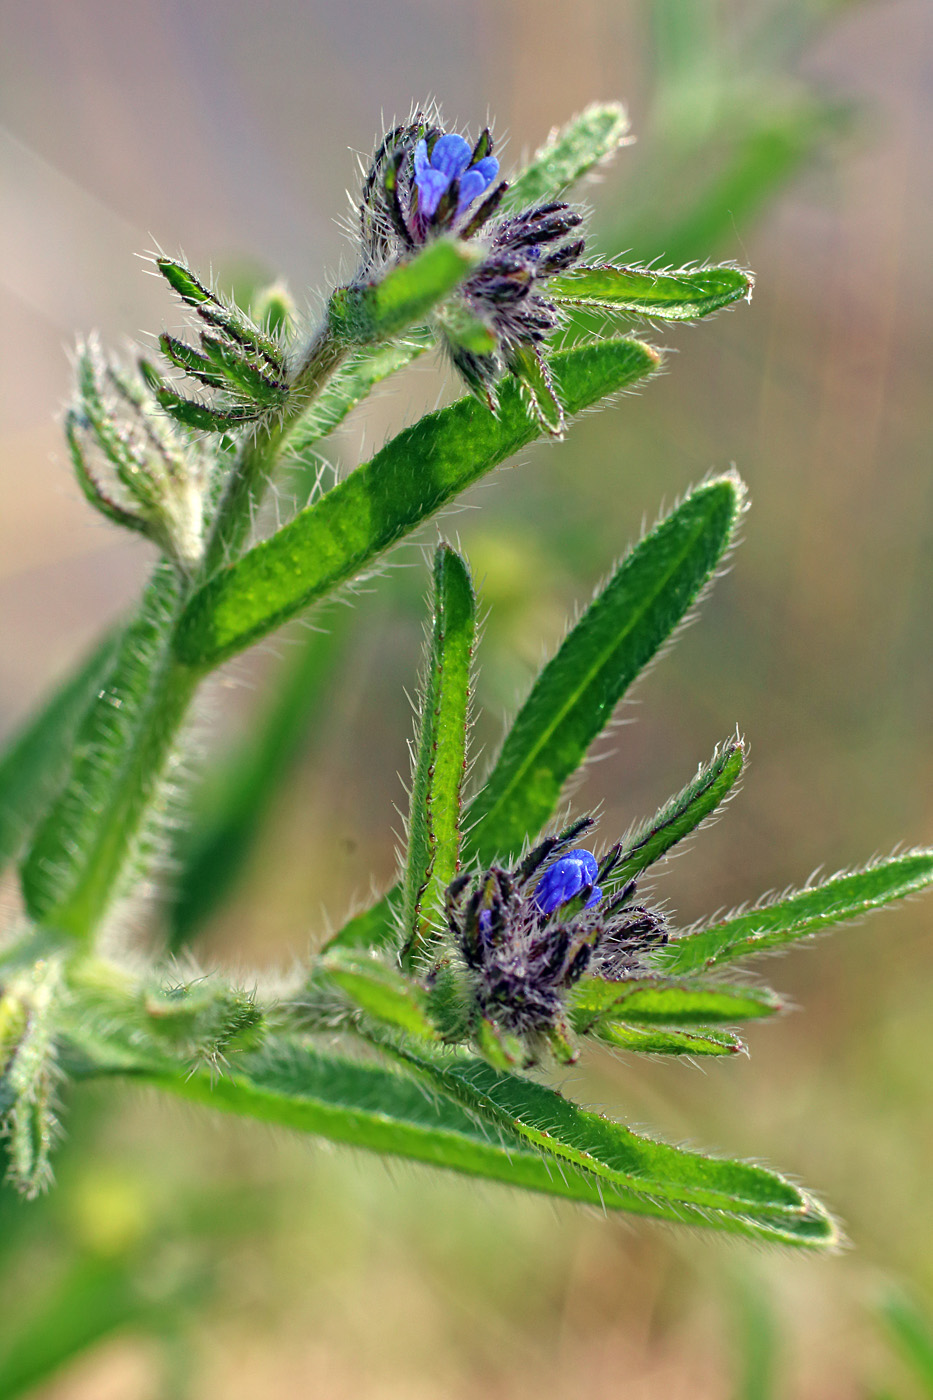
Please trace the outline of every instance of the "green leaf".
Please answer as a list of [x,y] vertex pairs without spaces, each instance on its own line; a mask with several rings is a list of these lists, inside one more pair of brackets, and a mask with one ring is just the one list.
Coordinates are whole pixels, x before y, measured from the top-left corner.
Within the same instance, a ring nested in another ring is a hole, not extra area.
[[433,619],[426,661],[408,823],[408,842],[403,890],[402,925],[407,940],[402,963],[412,967],[427,948],[443,907],[443,892],[459,870],[461,799],[466,757],[472,658],[476,633],[476,601],[469,570],[464,560],[446,543],[439,544],[434,557]]
[[18,856],[44,811],[64,781],[73,752],[78,725],[97,694],[110,663],[116,643],[115,634],[104,638],[65,681],[44,706],[12,739],[0,759],[0,869]]
[[[494,467],[538,436],[538,425],[525,407],[518,385],[505,385],[497,417],[470,397],[425,418],[393,439],[368,463],[360,467],[271,538],[219,572],[190,602],[181,621],[177,642],[178,656],[187,664],[206,669],[231,656],[366,569],[372,561]],[[551,363],[558,392],[567,410],[572,414],[652,372],[659,362],[655,350],[624,337],[556,355]]]
[[595,978],[584,978],[571,993],[570,1014],[574,1029],[583,1034],[607,1018],[642,1025],[688,1026],[693,1025],[727,1024],[770,1016],[783,1009],[781,999],[768,989],[736,986],[668,983],[650,980],[646,981],[614,982]]
[[699,768],[697,774],[679,793],[663,806],[652,820],[638,829],[623,851],[619,863],[612,873],[611,882],[613,886],[625,884],[660,859],[677,843],[697,828],[730,794],[743,771],[746,757],[743,739],[737,738],[717,747],[709,763]]
[[[159,565],[146,591],[140,611],[123,632],[92,701],[76,729],[70,764],[62,790],[39,826],[22,868],[22,887],[31,918],[77,937],[85,938],[113,896],[113,882],[137,836],[140,824],[160,786],[168,749],[192,693],[196,677],[172,666],[168,645],[181,591],[178,575],[169,564]],[[166,683],[153,691],[156,676]]]
[[685,974],[785,944],[920,891],[933,883],[933,851],[917,850],[873,863],[863,870],[841,875],[760,904],[703,929],[682,936],[657,951],[654,961],[670,973]]
[[565,782],[578,770],[594,740],[608,723],[624,693],[682,621],[729,548],[743,502],[744,488],[735,475],[713,480],[691,492],[677,509],[659,523],[629,554],[541,672],[505,740],[487,782],[469,807],[471,857],[485,863],[517,853],[528,835],[537,833],[555,812]]
[[192,307],[200,317],[210,325],[224,332],[230,340],[250,351],[276,370],[281,368],[283,361],[282,349],[276,340],[267,334],[236,304],[223,299],[205,285],[185,263],[168,257],[158,257],[155,261],[157,269],[184,303]]
[[476,597],[468,567],[451,546],[441,542],[434,554],[434,607],[423,684],[408,823],[408,846],[402,890],[402,925],[406,939],[402,962],[411,967],[426,949],[443,907],[444,892],[459,868],[459,824],[466,763],[466,729],[469,723],[469,691],[476,638]]
[[346,643],[351,613],[343,608],[327,619],[327,631],[310,632],[289,656],[271,702],[251,723],[247,737],[225,762],[208,775],[193,796],[191,816],[175,842],[173,892],[168,914],[172,952],[183,946],[230,895],[248,864],[268,812],[300,753],[308,746],[333,689],[336,671]]
[[590,1033],[602,1042],[615,1048],[630,1052],[671,1055],[723,1056],[743,1052],[746,1048],[741,1039],[732,1033],[718,1030],[688,1031],[664,1027],[648,1028],[626,1024],[608,1019],[597,1023]]
[[358,344],[367,344],[387,339],[403,332],[410,326],[423,322],[435,305],[452,292],[474,269],[482,256],[482,251],[470,244],[440,237],[422,248],[409,260],[389,270],[379,281],[339,288],[332,294],[328,311],[329,322],[334,335],[341,341]]
[[320,960],[314,967],[314,977],[320,976],[339,987],[354,1006],[379,1021],[421,1038],[435,1039],[435,1031],[427,1012],[427,998],[420,988],[394,969],[373,958],[341,950],[336,950]]
[[624,107],[617,103],[591,105],[552,135],[531,161],[511,183],[501,206],[504,212],[515,212],[558,196],[596,165],[613,155],[629,130],[629,121]]
[[[544,1118],[558,1117],[571,1134],[581,1131],[581,1146],[544,1156],[532,1141],[533,1133],[548,1139],[548,1130],[521,1126],[508,1107],[496,1107],[494,1127],[484,1128],[473,1112],[452,1101],[449,1087],[431,1071],[427,1077],[434,1092],[426,1095],[422,1081],[376,1066],[328,1056],[281,1040],[255,1055],[237,1057],[224,1075],[170,1073],[139,1063],[135,1075],[189,1100],[385,1154],[398,1156],[606,1209],[618,1209],[788,1244],[823,1247],[836,1242],[835,1228],[821,1206],[788,1182],[758,1167],[713,1160],[650,1141],[575,1107],[549,1090],[509,1076],[499,1076],[479,1060],[453,1061],[450,1073],[468,1077],[457,1082],[456,1097],[506,1099],[512,1085],[542,1096]],[[596,1137],[599,1155],[590,1152]]]
[[706,1157],[636,1135],[624,1126],[580,1108],[544,1085],[496,1070],[479,1058],[411,1050],[402,1044],[381,1042],[384,1048],[421,1076],[428,1084],[460,1103],[466,1111],[552,1157],[565,1171],[568,1166],[586,1172],[607,1189],[652,1202],[669,1219],[708,1218],[725,1229],[786,1243],[826,1247],[838,1242],[834,1224],[818,1202],[785,1179],[758,1166]]
[[514,347],[508,358],[509,369],[523,385],[531,408],[543,429],[556,438],[563,437],[565,424],[562,406],[555,393],[546,361],[534,346]]
[[669,272],[657,272],[643,268],[605,265],[573,268],[550,279],[548,283],[548,298],[558,302],[668,320],[692,320],[704,317],[742,298],[751,299],[753,279],[750,274],[731,267],[690,268]]

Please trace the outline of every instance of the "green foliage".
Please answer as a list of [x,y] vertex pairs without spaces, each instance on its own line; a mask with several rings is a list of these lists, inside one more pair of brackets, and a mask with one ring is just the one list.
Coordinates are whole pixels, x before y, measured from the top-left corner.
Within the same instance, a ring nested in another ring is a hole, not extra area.
[[450,294],[476,266],[480,255],[470,244],[439,240],[428,246],[409,261],[392,270],[374,283],[340,289],[331,299],[329,313],[330,324],[337,338],[355,344],[366,344],[382,341],[405,332],[411,325],[421,323],[438,302]]
[[266,711],[254,721],[248,734],[222,767],[216,769],[191,797],[191,821],[177,833],[173,854],[176,872],[168,911],[170,947],[177,952],[234,891],[282,782],[298,755],[311,744],[333,694],[349,629],[350,615],[342,610],[327,618],[326,629],[311,632],[288,657],[278,676],[276,692]]
[[[697,319],[751,294],[751,275],[729,266],[673,271],[579,263],[583,244],[553,245],[581,221],[559,204],[564,232],[544,238],[534,212],[615,150],[628,127],[621,107],[594,105],[553,137],[511,184],[501,208],[530,215],[518,229],[548,248],[504,264],[482,229],[502,191],[458,223],[457,186],[448,182],[433,222],[425,187],[403,211],[398,173],[413,151],[412,127],[388,139],[364,188],[362,261],[356,277],[330,295],[321,325],[303,341],[288,297],[273,288],[251,316],[172,257],[156,263],[197,324],[197,344],[163,333],[162,357],[199,387],[191,399],[143,360],[135,379],[87,348],[78,360],[78,398],[65,423],[81,488],[113,523],[144,529],[163,554],[134,617],[90,657],[0,761],[0,860],[22,853],[21,882],[30,921],[0,956],[0,1104],[12,1180],[30,1197],[47,1183],[59,1078],[125,1077],[213,1107],[351,1145],[570,1200],[787,1245],[831,1249],[839,1237],[829,1213],[805,1191],[769,1169],[663,1144],[576,1104],[525,1070],[575,1060],[586,1037],[625,1053],[726,1057],[746,1048],[729,1026],[775,1015],[782,999],[764,988],[711,981],[708,968],[783,944],[933,883],[933,853],[912,851],[681,934],[635,897],[641,875],[699,827],[732,793],[745,763],[742,740],[729,740],[652,819],[598,855],[579,846],[595,823],[586,816],[549,835],[564,793],[626,694],[676,632],[730,551],[745,494],[737,475],[713,478],[691,492],[629,551],[534,682],[485,780],[462,815],[477,605],[468,563],[446,542],[438,545],[401,884],[290,977],[254,985],[133,955],[118,901],[155,876],[169,841],[160,829],[183,771],[178,738],[200,680],[243,649],[379,567],[387,553],[494,468],[543,435],[560,436],[570,417],[651,376],[660,354],[625,336],[555,350],[546,343],[561,304],[674,320]],[[194,835],[174,840],[179,876],[169,940],[178,949],[231,889],[290,762],[340,701],[331,679],[344,631],[304,643],[230,770],[200,791]],[[316,447],[375,386],[439,337],[483,403],[467,397],[414,423],[328,490]],[[16,1395],[77,1349],[138,1316],[139,1297],[118,1263],[78,1266],[0,1356],[0,1394]],[[311,503],[255,544],[253,527],[275,474],[290,470],[293,490]],[[747,152],[776,133],[765,119],[725,174],[748,206],[763,188]],[[661,6],[672,65],[694,29]],[[503,318],[502,308],[526,298],[538,319]],[[119,489],[113,495],[96,468],[104,459]]]
[[702,318],[742,298],[750,299],[753,286],[751,274],[725,266],[663,273],[641,268],[606,265],[606,266],[573,268],[553,279],[549,286],[549,293],[554,300],[568,304],[667,320],[690,320]]
[[572,1013],[576,1028],[582,1032],[606,1019],[617,1019],[644,1025],[692,1025],[727,1023],[770,1016],[783,1009],[780,999],[767,989],[718,985],[666,983],[658,980],[617,982],[588,978],[581,982],[572,996]]
[[594,167],[614,154],[628,133],[629,121],[624,107],[617,103],[600,104],[594,103],[552,136],[536,153],[529,164],[509,186],[503,205],[508,211],[518,211],[558,196]]
[[575,773],[624,694],[682,620],[728,550],[742,507],[744,489],[735,477],[725,477],[697,488],[631,551],[540,674],[506,738],[492,771],[470,809],[470,849],[482,862],[519,849],[524,839],[552,817],[567,779]]
[[692,832],[726,800],[742,773],[745,762],[745,748],[741,739],[728,741],[717,749],[709,763],[699,769],[695,777],[657,813],[653,819],[639,828],[626,845],[613,876],[614,882],[622,883],[637,876],[660,859],[677,843]]
[[434,555],[433,621],[422,689],[408,823],[408,849],[403,887],[402,924],[406,943],[404,961],[412,966],[431,938],[432,928],[443,905],[444,892],[459,869],[462,784],[465,772],[472,660],[476,633],[476,601],[469,569],[452,547],[441,543]]
[[658,956],[664,969],[681,975],[786,944],[924,889],[933,881],[933,852],[920,850],[878,861],[862,870],[836,877],[760,904],[710,926],[692,932],[668,946]]
[[[493,468],[538,436],[540,430],[516,386],[506,385],[496,416],[471,398],[424,418],[389,442],[379,453],[267,540],[215,575],[188,603],[177,633],[176,653],[185,665],[206,669],[217,665],[367,569],[375,559]],[[573,414],[651,373],[658,365],[658,353],[635,341],[622,339],[556,354],[552,362],[557,389],[567,411]]]
[[[66,781],[39,825],[22,867],[22,888],[31,917],[80,939],[86,938],[111,901],[116,881],[121,877],[133,837],[158,797],[165,753],[173,741],[178,719],[190,696],[193,683],[173,670],[167,648],[181,590],[176,572],[165,563],[156,570],[137,618],[129,623],[115,649],[112,660],[78,726]],[[168,696],[154,686],[157,676],[172,673]]]

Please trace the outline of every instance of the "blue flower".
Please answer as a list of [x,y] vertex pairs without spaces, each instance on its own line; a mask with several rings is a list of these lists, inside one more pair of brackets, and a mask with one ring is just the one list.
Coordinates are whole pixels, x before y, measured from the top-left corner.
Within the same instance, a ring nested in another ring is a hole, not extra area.
[[584,817],[560,833],[541,842],[511,871],[495,865],[477,874],[463,872],[448,887],[446,899],[447,924],[466,969],[474,1024],[485,1018],[509,1033],[530,1038],[532,1052],[536,1037],[559,1031],[563,1025],[567,991],[586,973],[616,981],[644,974],[651,951],[668,940],[663,916],[634,902],[635,882],[612,880],[623,854],[620,842],[598,860],[588,849],[569,849],[595,823]]
[[533,897],[542,913],[550,914],[579,895],[588,885],[592,888],[584,907],[589,908],[602,898],[602,889],[596,885],[598,864],[594,855],[584,850],[579,850],[561,858],[549,867],[538,883]]
[[453,364],[469,388],[495,412],[498,382],[507,374],[522,379],[542,427],[560,436],[564,413],[552,387],[542,347],[561,322],[560,312],[546,296],[547,280],[573,266],[584,254],[584,239],[576,235],[583,217],[560,200],[532,206],[503,217],[498,213],[509,186],[498,179],[499,167],[488,127],[474,144],[434,123],[437,113],[415,113],[410,121],[389,131],[379,146],[363,183],[360,213],[362,260],[355,284],[369,283],[391,261],[404,261],[435,237],[448,236],[465,240],[483,238],[486,254],[455,294],[469,318],[489,331],[489,349],[476,350],[476,338],[458,336],[455,320],[441,321],[440,334]]
[[475,199],[489,188],[498,175],[499,161],[489,154],[472,164],[473,152],[470,146],[460,135],[444,134],[437,138],[430,153],[426,138],[419,139],[414,152],[414,178],[418,193],[418,210],[424,220],[430,220],[434,216],[443,197],[456,182],[457,188],[456,215],[460,215]]

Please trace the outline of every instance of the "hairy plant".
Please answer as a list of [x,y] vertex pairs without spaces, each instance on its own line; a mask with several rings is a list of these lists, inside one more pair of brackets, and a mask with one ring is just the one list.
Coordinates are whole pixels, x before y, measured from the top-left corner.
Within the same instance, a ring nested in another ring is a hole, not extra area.
[[[163,363],[118,364],[91,339],[78,352],[75,398],[64,423],[77,478],[88,500],[116,525],[147,535],[161,555],[135,614],[102,642],[0,759],[0,858],[18,861],[26,918],[6,930],[0,952],[0,1093],[10,1177],[27,1197],[47,1186],[57,1107],[71,1080],[120,1075],[216,1108],[566,1199],[803,1247],[832,1247],[839,1233],[825,1207],[791,1181],[765,1168],[666,1145],[578,1105],[546,1082],[550,1065],[575,1060],[589,1037],[627,1052],[720,1057],[745,1048],[734,1027],[781,1011],[781,998],[728,966],[914,892],[933,881],[933,852],[911,851],[682,930],[641,899],[641,878],[730,797],[745,765],[743,741],[730,737],[663,808],[629,835],[597,845],[590,814],[561,825],[562,794],[630,687],[678,628],[728,555],[745,500],[736,474],[709,479],[690,492],[627,553],[536,678],[481,786],[465,793],[477,608],[468,562],[446,541],[437,546],[405,841],[397,886],[342,928],[291,980],[231,979],[222,968],[183,973],[172,958],[144,960],[123,914],[163,856],[166,814],[184,781],[179,739],[196,690],[224,662],[364,574],[471,485],[536,437],[563,435],[572,417],[651,376],[660,352],[622,331],[587,340],[578,324],[562,349],[554,337],[584,307],[624,319],[696,320],[752,295],[752,275],[731,265],[667,270],[587,261],[582,213],[564,198],[573,183],[616,150],[628,127],[621,107],[594,105],[551,138],[523,171],[503,182],[488,129],[474,142],[444,129],[437,111],[416,112],[381,141],[362,186],[358,272],[330,295],[321,325],[304,337],[278,288],[247,312],[173,257],[156,265],[192,316],[190,338],[161,335]],[[257,509],[279,470],[316,472],[318,446],[372,387],[438,342],[471,394],[413,424],[262,540],[253,536]],[[275,713],[275,744],[259,745],[207,830],[195,832],[178,885],[210,904],[210,850],[234,845],[263,788],[251,776],[280,764],[293,732],[296,697],[321,691],[341,638],[323,638],[302,657]]]

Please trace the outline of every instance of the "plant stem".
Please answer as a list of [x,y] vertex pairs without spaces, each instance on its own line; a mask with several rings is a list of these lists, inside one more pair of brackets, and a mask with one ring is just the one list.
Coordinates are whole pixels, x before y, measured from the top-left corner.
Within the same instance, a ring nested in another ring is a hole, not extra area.
[[[46,926],[84,943],[92,939],[122,885],[140,835],[165,790],[164,779],[180,729],[203,672],[177,661],[172,647],[179,613],[191,590],[199,589],[220,564],[242,552],[283,442],[348,352],[325,321],[303,354],[294,373],[287,411],[275,422],[262,426],[240,447],[217,511],[202,568],[188,581],[162,561],[156,569],[137,615],[128,623],[112,667],[85,718],[66,784],[41,827],[23,868],[23,890],[31,915]],[[133,674],[131,692],[123,699],[128,669]]]

